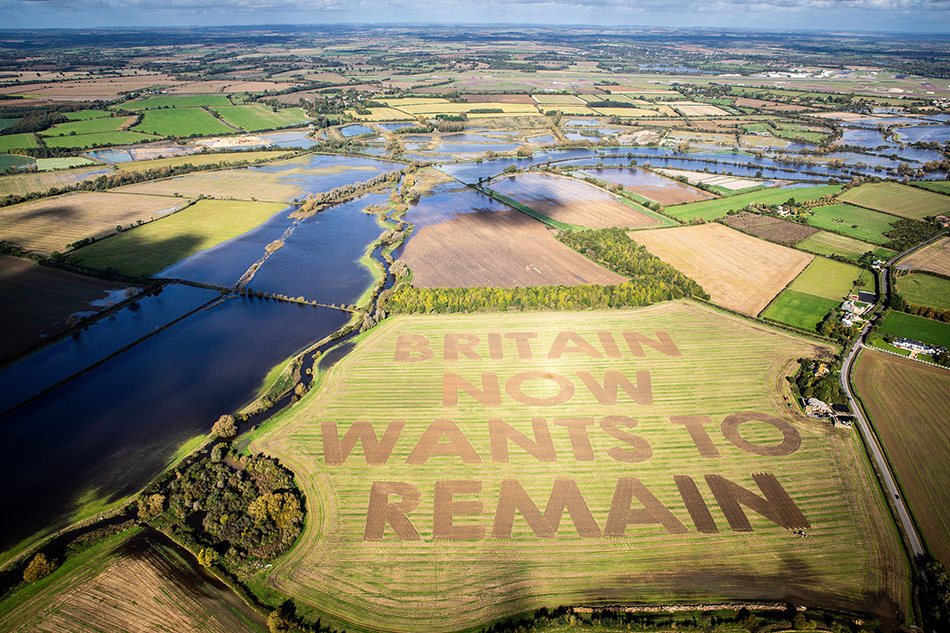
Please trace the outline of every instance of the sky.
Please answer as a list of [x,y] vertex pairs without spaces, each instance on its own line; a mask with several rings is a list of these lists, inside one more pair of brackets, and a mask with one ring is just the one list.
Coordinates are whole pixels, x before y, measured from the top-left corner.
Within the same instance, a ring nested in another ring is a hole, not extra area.
[[215,0],[0,0],[1,28],[39,28],[187,26],[356,23],[519,24],[583,24],[603,26],[730,27],[770,30],[806,30],[950,33],[950,0],[479,0]]

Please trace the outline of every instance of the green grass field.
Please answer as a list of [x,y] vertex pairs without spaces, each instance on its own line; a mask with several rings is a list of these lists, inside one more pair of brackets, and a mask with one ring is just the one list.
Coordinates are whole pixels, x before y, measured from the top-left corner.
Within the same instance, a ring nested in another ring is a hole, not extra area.
[[21,167],[33,164],[37,161],[31,157],[8,154],[0,154],[0,170],[4,170],[10,167]]
[[168,94],[149,97],[136,101],[125,102],[112,107],[127,110],[147,110],[161,108],[195,108],[205,107],[216,108],[232,105],[227,96],[223,95],[174,95]]
[[212,108],[225,121],[233,126],[250,132],[267,130],[305,124],[312,120],[307,117],[301,108],[286,108],[273,112],[271,108],[260,104],[253,105],[218,107]]
[[44,158],[36,159],[37,169],[40,171],[47,171],[77,167],[81,166],[98,165],[94,160],[82,157],[68,157],[50,158]]
[[21,134],[0,135],[0,152],[5,153],[12,150],[33,148],[40,146],[34,135],[30,133],[23,133]]
[[874,252],[875,256],[886,259],[895,254],[894,251],[835,233],[821,231],[796,244],[796,248],[819,255],[836,255],[855,260],[868,251]]
[[754,203],[773,205],[785,203],[789,198],[793,198],[797,201],[813,200],[840,191],[841,187],[837,185],[828,185],[815,187],[805,187],[798,189],[764,189],[719,199],[702,201],[667,207],[664,212],[679,220],[686,221],[698,218],[708,221],[724,217],[730,209],[738,211],[748,205]]
[[159,140],[160,136],[138,133],[139,132],[121,130],[116,131],[67,136],[45,137],[46,146],[53,147],[84,149],[115,145],[130,144],[154,140]]
[[93,118],[55,125],[50,128],[38,134],[45,137],[67,136],[73,133],[77,135],[106,132],[119,130],[123,125],[129,122],[134,121],[134,117],[105,117]]
[[113,116],[111,112],[99,110],[80,110],[82,111],[63,113],[66,118],[72,121],[80,121]]
[[837,204],[814,208],[806,217],[809,224],[818,228],[837,233],[859,240],[879,245],[886,244],[889,240],[883,234],[891,229],[893,224],[897,220],[894,216],[847,204]]
[[935,192],[946,194],[950,194],[950,182],[946,181],[918,181],[913,183],[913,186]]
[[759,316],[768,319],[796,327],[809,332],[815,332],[819,324],[829,312],[840,305],[841,301],[822,297],[789,288],[778,295]]
[[862,268],[822,257],[816,257],[799,275],[788,287],[789,289],[818,296],[837,301],[845,300],[855,282],[864,272]]
[[[376,629],[382,621],[395,631],[456,631],[477,627],[545,605],[692,602],[729,598],[781,599],[791,595],[810,605],[865,610],[866,595],[882,592],[907,609],[909,575],[895,527],[881,518],[887,509],[858,437],[797,416],[782,397],[791,397],[785,376],[794,371],[799,357],[832,352],[827,346],[683,301],[626,311],[394,317],[368,333],[304,401],[271,423],[250,446],[276,456],[294,471],[307,497],[308,522],[300,542],[272,568],[250,582],[265,593],[274,584],[322,621],[351,630]],[[761,498],[753,473],[770,473],[784,492],[771,488],[766,505],[786,498],[784,527],[745,506],[732,505],[724,488],[715,488],[727,511],[719,506],[710,490],[727,480]],[[809,539],[797,537],[789,525],[806,522]],[[730,431],[745,416],[740,438]]]
[[69,260],[82,265],[103,269],[109,267],[128,275],[152,275],[191,255],[249,231],[286,207],[284,203],[274,203],[220,200],[200,200],[184,210],[80,249]]
[[878,331],[895,337],[906,338],[933,345],[950,348],[950,324],[922,317],[901,312],[891,311],[877,326]]
[[936,308],[950,309],[950,280],[944,279],[930,275],[917,273],[898,278],[896,285],[897,291],[907,303]]
[[841,195],[841,199],[847,202],[900,216],[919,220],[925,217],[950,213],[950,197],[929,191],[892,182],[882,182],[880,183],[868,183],[852,189]]
[[135,126],[135,131],[166,136],[188,137],[193,136],[209,136],[227,134],[234,134],[234,130],[215,118],[205,109],[182,107],[177,108],[158,110],[148,110],[144,113],[142,122]]

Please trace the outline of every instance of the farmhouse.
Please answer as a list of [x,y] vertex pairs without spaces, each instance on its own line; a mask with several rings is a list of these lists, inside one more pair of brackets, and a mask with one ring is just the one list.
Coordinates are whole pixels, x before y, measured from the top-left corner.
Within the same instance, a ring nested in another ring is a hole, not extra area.
[[901,338],[899,339],[895,339],[891,344],[896,347],[909,350],[909,351],[934,356],[943,351],[946,351],[946,348],[933,346],[909,339]]
[[812,397],[803,402],[804,410],[807,416],[818,418],[826,418],[832,416],[833,412],[832,408],[827,403]]

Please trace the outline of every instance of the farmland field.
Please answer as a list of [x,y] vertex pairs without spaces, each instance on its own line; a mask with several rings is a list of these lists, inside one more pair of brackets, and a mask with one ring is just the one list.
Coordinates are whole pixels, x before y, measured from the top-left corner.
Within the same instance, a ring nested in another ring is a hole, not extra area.
[[950,182],[944,181],[922,181],[911,183],[916,187],[944,194],[950,194]]
[[142,121],[134,127],[134,131],[155,134],[162,136],[176,136],[180,137],[199,136],[210,136],[234,133],[234,129],[226,125],[201,108],[175,108],[163,110],[148,110],[144,113]]
[[924,274],[911,274],[898,279],[896,283],[897,291],[908,304],[938,308],[950,311],[950,280]]
[[248,200],[255,198],[273,201],[287,201],[304,195],[303,188],[290,182],[281,181],[280,177],[287,174],[241,169],[194,173],[174,178],[119,187],[116,191],[157,195],[171,195],[176,192],[187,198],[196,198],[202,195],[220,198],[230,198]]
[[723,221],[729,226],[769,241],[787,245],[794,245],[819,231],[815,228],[810,227],[769,216],[745,212],[741,212],[735,215],[726,217]]
[[193,254],[251,230],[287,206],[282,203],[272,203],[205,199],[198,201],[186,209],[167,217],[82,248],[68,259],[85,266],[102,269],[110,267],[131,276],[152,275]]
[[58,158],[44,158],[36,159],[37,171],[48,171],[61,169],[65,169],[82,166],[97,165],[96,161],[83,157],[62,157]]
[[137,143],[159,139],[159,136],[124,130],[94,133],[80,135],[47,137],[44,140],[47,146],[52,147],[83,149],[105,146]]
[[894,251],[878,247],[874,245],[838,234],[825,231],[821,231],[797,244],[798,248],[820,255],[837,255],[855,260],[865,253],[871,251],[877,256],[887,258],[893,255]]
[[[424,226],[412,235],[400,257],[413,270],[413,284],[417,287],[520,287],[545,285],[618,284],[626,279],[594,263],[555,239],[541,223],[479,194],[466,192],[464,196],[454,195],[459,210],[447,221]],[[438,212],[443,213],[452,208],[453,202],[440,196]],[[426,203],[425,197],[419,206]]]
[[898,220],[893,216],[848,204],[838,204],[813,208],[806,217],[809,224],[825,230],[842,234],[855,239],[879,245],[885,244],[891,240],[882,234],[891,230],[893,223]]
[[187,201],[170,197],[146,196],[109,192],[80,192],[13,205],[0,209],[0,232],[5,240],[29,250],[47,254],[56,251],[63,251],[68,244],[89,237],[102,237],[116,232],[116,226],[128,227],[139,220],[144,221],[183,206]]
[[537,173],[530,173],[509,177],[503,177],[490,183],[489,188],[511,198],[556,221],[591,228],[619,227],[636,228],[655,226],[661,223],[655,216],[648,215],[617,199],[614,195],[581,181],[566,177]]
[[34,192],[45,192],[54,187],[58,188],[67,186],[71,186],[83,181],[93,179],[101,175],[111,173],[111,169],[99,165],[89,167],[60,171],[37,173],[21,173],[0,177],[0,196],[13,195],[27,195]]
[[107,540],[69,559],[60,570],[0,603],[4,616],[4,630],[10,632],[47,631],[122,631],[126,633],[144,633],[154,631],[206,631],[210,633],[259,633],[267,630],[264,618],[247,606],[222,583],[201,567],[186,553],[155,532],[135,530]]
[[273,151],[267,151],[216,153],[203,153],[156,159],[116,163],[115,168],[122,172],[144,171],[154,169],[190,164],[196,166],[218,163],[236,163],[245,161],[252,163],[259,160],[275,158],[290,153],[285,150],[277,150]]
[[950,523],[946,519],[946,509],[950,503],[950,462],[944,458],[950,451],[950,426],[947,422],[946,395],[950,389],[950,371],[865,348],[859,356],[855,371],[856,389],[871,419],[925,540],[937,559],[950,566]]
[[63,113],[64,117],[72,121],[79,121],[113,116],[111,112],[96,110],[82,110],[80,111]]
[[73,133],[77,135],[83,134],[98,133],[110,131],[117,131],[127,124],[134,121],[136,117],[102,117],[98,118],[93,118],[55,125],[50,128],[38,133],[43,137],[67,136]]
[[64,328],[66,318],[73,313],[99,310],[91,306],[91,302],[106,299],[110,291],[122,290],[123,286],[87,277],[83,277],[45,267],[36,266],[24,259],[0,256],[0,303],[5,306],[0,316],[0,358],[36,343]]
[[125,110],[142,110],[162,108],[182,108],[189,107],[193,108],[208,107],[215,108],[232,105],[227,96],[221,95],[176,95],[169,94],[148,97],[138,101],[125,102],[117,106]]
[[950,213],[950,196],[948,196],[893,182],[883,182],[879,183],[867,183],[841,194],[841,199],[847,202],[895,215],[919,220],[925,217]]
[[829,194],[837,193],[842,188],[838,185],[821,186],[796,189],[766,189],[715,200],[703,201],[668,207],[666,213],[678,219],[687,221],[697,218],[709,221],[725,216],[730,209],[737,211],[752,203],[771,205],[781,204],[792,198],[799,202],[817,199]]
[[822,257],[816,257],[794,280],[788,287],[793,290],[803,292],[833,300],[840,301],[845,299],[854,285],[855,280],[862,276],[864,271],[859,267]]
[[810,263],[814,256],[749,236],[719,224],[711,224],[630,233],[631,239],[646,247],[649,252],[672,265],[701,285],[710,295],[714,303],[742,313],[754,316],[764,309],[775,296]]
[[37,147],[40,145],[32,133],[22,133],[20,134],[12,134],[0,136],[0,152],[4,153],[17,149],[25,149]]
[[840,305],[840,301],[826,298],[787,288],[774,299],[759,316],[802,329],[811,332],[815,332],[819,324],[829,312]]
[[915,269],[928,271],[946,275],[950,275],[950,238],[943,238],[928,246],[900,260],[901,266],[908,266]]
[[216,107],[212,109],[218,113],[225,122],[233,126],[250,132],[275,129],[305,124],[310,121],[301,108],[286,108],[273,112],[271,108],[263,105],[256,104],[255,105]]
[[950,348],[950,323],[943,322],[901,312],[892,311],[878,324],[877,329],[881,332],[895,337],[906,338],[938,346]]
[[620,184],[626,189],[663,205],[671,205],[713,198],[713,195],[701,190],[643,169],[586,169],[583,173],[604,181]]
[[[793,415],[782,398],[791,396],[784,377],[794,371],[797,357],[831,353],[830,348],[682,300],[630,311],[395,317],[373,330],[324,378],[321,388],[272,424],[251,446],[277,457],[296,472],[308,502],[308,523],[298,545],[255,583],[277,587],[336,621],[375,629],[380,621],[399,631],[451,631],[467,629],[546,605],[691,602],[723,599],[774,600],[845,609],[871,609],[890,622],[908,607],[908,571],[894,526],[879,518],[888,512],[857,435]],[[805,528],[807,540],[793,534]]]

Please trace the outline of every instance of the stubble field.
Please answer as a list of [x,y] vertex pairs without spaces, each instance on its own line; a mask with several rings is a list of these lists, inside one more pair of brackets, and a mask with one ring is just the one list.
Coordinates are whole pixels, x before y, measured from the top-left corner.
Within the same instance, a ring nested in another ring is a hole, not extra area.
[[910,267],[914,269],[924,270],[946,275],[950,275],[950,238],[944,238],[931,245],[920,250],[901,260],[901,265]]
[[811,255],[749,236],[719,224],[711,223],[702,225],[629,233],[631,239],[646,247],[649,252],[670,264],[699,283],[710,295],[713,302],[724,307],[753,316],[762,311],[776,295],[784,289],[813,259]]
[[829,348],[685,301],[631,311],[396,317],[374,330],[325,376],[321,389],[274,423],[251,447],[276,456],[296,472],[308,500],[308,525],[296,548],[252,584],[273,586],[321,612],[327,622],[349,622],[347,628],[398,631],[453,631],[545,606],[732,599],[771,600],[863,611],[896,623],[908,607],[907,568],[894,526],[880,520],[887,510],[857,435],[793,415],[783,399],[796,357],[830,353]]

